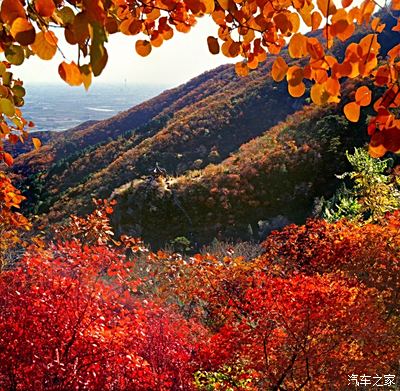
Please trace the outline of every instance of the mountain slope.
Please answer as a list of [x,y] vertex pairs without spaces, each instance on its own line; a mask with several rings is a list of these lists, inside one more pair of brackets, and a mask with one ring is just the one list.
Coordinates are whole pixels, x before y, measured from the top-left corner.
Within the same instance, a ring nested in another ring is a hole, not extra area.
[[265,235],[266,225],[280,220],[300,223],[311,214],[315,198],[330,195],[338,185],[335,175],[348,169],[344,151],[365,144],[366,136],[356,124],[352,124],[343,118],[338,108],[320,108],[310,107],[291,116],[284,122],[267,131],[261,136],[242,146],[239,151],[219,164],[207,166],[204,170],[193,171],[174,178],[159,178],[155,180],[137,180],[114,191],[113,197],[118,203],[115,208],[114,225],[121,231],[144,237],[154,245],[159,246],[176,237],[183,236],[200,243],[207,243],[215,237],[238,239],[258,239]]
[[[21,156],[16,163],[15,170],[30,188],[29,197],[36,206],[35,213],[48,213],[51,219],[59,219],[66,207],[71,212],[82,213],[88,211],[91,206],[90,199],[94,197],[108,198],[114,189],[133,179],[150,173],[158,163],[170,173],[182,173],[190,169],[206,166],[209,162],[219,162],[239,148],[241,144],[260,134],[267,128],[284,119],[287,114],[301,107],[303,101],[288,96],[285,84],[277,85],[268,76],[271,60],[266,65],[255,72],[248,78],[237,78],[232,66],[223,66],[207,73],[174,90],[168,91],[153,99],[106,121],[101,121],[82,130],[66,132],[55,137],[39,154],[35,152]],[[26,161],[30,162],[27,170]]]

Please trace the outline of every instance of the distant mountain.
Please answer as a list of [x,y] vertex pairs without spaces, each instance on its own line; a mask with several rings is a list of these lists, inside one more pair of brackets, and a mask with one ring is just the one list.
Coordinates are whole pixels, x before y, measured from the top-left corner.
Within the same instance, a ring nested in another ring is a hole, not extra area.
[[[345,170],[344,151],[366,142],[366,134],[359,124],[349,124],[341,113],[341,106],[320,108],[308,107],[306,99],[293,99],[288,95],[285,83],[276,83],[268,76],[274,58],[270,57],[261,67],[245,78],[237,78],[232,65],[226,65],[205,73],[177,88],[169,90],[112,118],[54,134],[40,150],[25,153],[17,158],[13,171],[29,200],[26,204],[27,211],[41,215],[50,222],[59,221],[71,213],[86,213],[92,209],[91,198],[116,198],[118,203],[113,221],[117,229],[140,235],[157,246],[178,236],[190,236],[192,241],[207,242],[215,236],[256,238],[280,220],[301,222],[311,212],[314,198],[332,193],[336,184],[335,173]],[[383,36],[384,44],[400,40],[398,34],[387,31]],[[168,178],[154,176],[152,172],[161,166]],[[339,43],[334,50],[339,57],[345,48]],[[355,81],[349,81],[347,86],[349,93],[355,86]],[[353,39],[358,40],[366,32],[361,29]]]

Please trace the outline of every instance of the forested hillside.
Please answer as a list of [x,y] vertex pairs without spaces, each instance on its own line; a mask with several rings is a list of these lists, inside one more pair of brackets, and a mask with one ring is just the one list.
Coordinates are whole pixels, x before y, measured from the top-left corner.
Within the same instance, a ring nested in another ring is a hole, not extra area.
[[[160,177],[156,180],[148,179],[136,180],[113,191],[113,198],[118,202],[115,208],[114,222],[120,231],[143,237],[160,246],[166,241],[182,236],[201,243],[210,242],[213,238],[257,240],[263,238],[268,233],[266,225],[277,228],[290,222],[302,223],[311,214],[316,197],[331,196],[338,183],[335,174],[348,169],[344,151],[363,145],[366,141],[358,127],[344,119],[337,111],[330,109],[306,108],[289,117],[286,121],[272,128],[243,146],[234,154],[219,164],[211,164],[202,170],[194,170],[177,177]],[[157,229],[161,225],[163,230]]]

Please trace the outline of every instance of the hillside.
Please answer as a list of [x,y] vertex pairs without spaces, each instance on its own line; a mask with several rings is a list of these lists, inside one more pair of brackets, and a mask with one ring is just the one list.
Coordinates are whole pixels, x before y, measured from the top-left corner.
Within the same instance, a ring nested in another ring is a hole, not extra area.
[[330,196],[337,185],[335,175],[348,169],[343,151],[365,144],[366,140],[358,125],[352,124],[343,118],[338,110],[308,107],[292,115],[284,122],[267,131],[261,136],[242,146],[238,151],[218,165],[208,165],[205,169],[192,171],[178,177],[166,178],[161,177],[156,180],[136,180],[114,191],[113,198],[118,202],[114,216],[114,224],[120,231],[143,237],[157,247],[174,238],[184,236],[194,243],[209,243],[213,238],[257,240],[262,238],[272,229],[291,222],[301,223],[312,214],[315,197]]
[[[38,152],[34,151],[21,156],[16,161],[14,172],[30,190],[27,194],[35,208],[34,213],[47,213],[51,219],[59,219],[66,207],[71,212],[85,212],[91,207],[90,200],[92,196],[104,198],[110,196],[113,190],[129,181],[151,173],[157,162],[171,174],[181,174],[191,169],[204,167],[211,162],[220,162],[244,143],[257,136],[302,106],[303,101],[294,99],[287,95],[285,84],[276,85],[268,76],[271,60],[265,66],[246,79],[238,78],[231,66],[223,66],[199,76],[181,87],[168,91],[153,99],[108,120],[99,122],[86,128],[59,133]],[[258,115],[263,108],[263,115]],[[44,194],[41,189],[46,189]]]
[[[49,136],[40,150],[21,154],[16,160],[13,173],[28,199],[25,206],[27,212],[41,215],[50,222],[60,221],[71,213],[83,214],[92,209],[91,199],[115,197],[119,202],[114,222],[119,229],[139,235],[157,245],[179,236],[188,236],[193,241],[206,242],[219,235],[225,237],[258,238],[265,229],[259,226],[258,221],[277,220],[301,222],[311,211],[314,198],[333,193],[336,183],[334,174],[344,170],[344,151],[365,142],[365,133],[360,130],[360,124],[349,124],[343,118],[341,107],[303,108],[307,100],[290,98],[285,83],[274,83],[269,74],[273,57],[246,78],[237,78],[232,65],[226,65],[200,75],[182,86],[166,91],[158,96],[104,121],[86,123],[76,128]],[[388,41],[399,41],[398,33],[388,31],[382,34],[383,54]],[[165,171],[168,183],[152,178],[153,171],[158,165]],[[339,57],[343,52],[343,46],[339,43],[332,49]],[[357,41],[367,32],[362,29],[351,38]],[[394,22],[388,17],[388,30]],[[165,228],[157,234],[161,223]],[[349,83],[349,91],[355,84]]]

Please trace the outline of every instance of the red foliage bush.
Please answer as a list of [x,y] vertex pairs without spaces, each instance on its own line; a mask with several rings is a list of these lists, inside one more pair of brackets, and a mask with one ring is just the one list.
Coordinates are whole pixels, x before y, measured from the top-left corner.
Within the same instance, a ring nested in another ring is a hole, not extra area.
[[199,325],[184,319],[165,305],[162,307],[135,294],[139,281],[131,275],[133,264],[120,254],[104,246],[86,247],[75,241],[52,246],[49,250],[28,254],[16,269],[0,274],[0,389],[49,390],[83,389],[98,390],[157,390],[192,389],[192,374],[198,365],[196,359],[197,341],[204,341],[204,329]]

